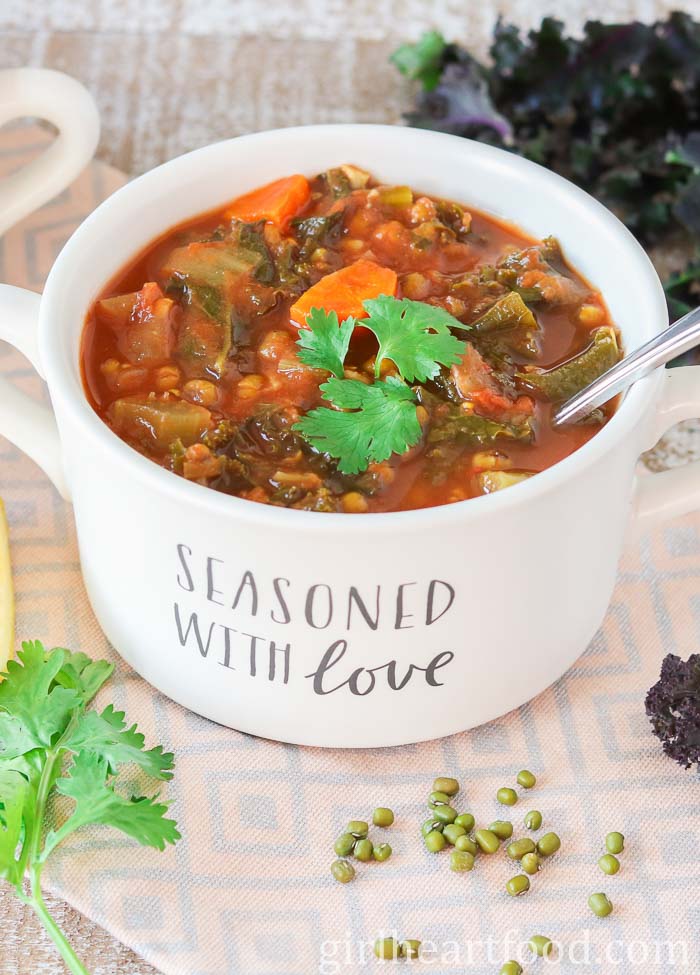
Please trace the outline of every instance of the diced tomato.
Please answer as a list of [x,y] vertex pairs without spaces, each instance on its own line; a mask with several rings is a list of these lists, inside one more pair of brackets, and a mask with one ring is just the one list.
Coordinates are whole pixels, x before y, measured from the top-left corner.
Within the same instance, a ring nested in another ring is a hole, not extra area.
[[284,228],[308,203],[311,193],[309,182],[304,176],[298,174],[274,181],[239,197],[226,208],[224,215],[227,219],[236,219],[247,222],[262,220],[268,220]]
[[393,270],[367,260],[360,260],[355,263],[340,269],[322,278],[302,295],[290,309],[290,316],[293,322],[299,326],[303,326],[312,308],[321,308],[328,312],[335,311],[341,321],[351,316],[358,319],[367,318],[367,313],[363,307],[363,301],[383,295],[395,296],[397,288],[397,275]]
[[491,390],[484,389],[472,393],[470,397],[478,414],[505,422],[517,422],[533,415],[535,406],[533,399],[527,396],[519,396],[516,400],[512,400],[500,393],[496,393]]

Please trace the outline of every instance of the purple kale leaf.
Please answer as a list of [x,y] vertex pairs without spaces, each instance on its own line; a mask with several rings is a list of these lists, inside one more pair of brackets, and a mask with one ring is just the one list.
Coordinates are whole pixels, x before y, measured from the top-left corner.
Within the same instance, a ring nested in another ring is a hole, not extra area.
[[670,653],[663,661],[660,679],[648,692],[646,700],[646,710],[655,733],[662,743],[664,752],[685,768],[695,765],[700,771],[700,654],[694,654],[686,661]]

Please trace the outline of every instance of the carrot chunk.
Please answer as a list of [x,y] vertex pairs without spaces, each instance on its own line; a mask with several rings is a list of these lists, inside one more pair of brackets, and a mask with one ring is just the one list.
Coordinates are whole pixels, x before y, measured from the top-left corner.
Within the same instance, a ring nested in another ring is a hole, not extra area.
[[251,222],[262,220],[271,221],[281,227],[286,226],[292,218],[298,214],[309,201],[311,193],[308,180],[302,175],[297,174],[274,181],[239,197],[232,202],[225,211],[225,218]]
[[363,307],[363,301],[383,295],[395,296],[397,288],[397,275],[392,269],[381,266],[369,260],[358,260],[357,262],[325,276],[303,294],[290,309],[290,316],[293,322],[300,326],[304,325],[308,314],[312,308],[321,308],[328,312],[335,311],[341,321],[351,316],[357,319],[365,318],[368,314]]

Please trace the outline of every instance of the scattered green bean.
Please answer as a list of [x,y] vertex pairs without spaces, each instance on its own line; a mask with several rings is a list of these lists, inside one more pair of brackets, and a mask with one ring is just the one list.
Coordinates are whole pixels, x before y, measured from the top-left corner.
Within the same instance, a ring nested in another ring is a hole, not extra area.
[[349,821],[346,832],[352,834],[357,839],[365,838],[368,834],[369,828],[367,821]]
[[378,827],[387,828],[391,826],[394,822],[394,814],[392,810],[386,807],[378,807],[374,810],[372,820],[374,825]]
[[507,853],[510,858],[514,860],[520,860],[526,855],[530,853],[534,853],[537,848],[533,840],[528,837],[513,841],[507,848]]
[[536,784],[536,777],[530,770],[523,770],[518,773],[516,781],[522,787],[526,789],[532,789]]
[[331,864],[331,873],[335,880],[344,884],[352,881],[355,877],[355,870],[352,864],[348,861],[344,859],[338,859]]
[[352,853],[357,839],[350,833],[344,833],[335,840],[334,847],[334,852],[340,857],[345,857]]
[[467,833],[471,832],[475,825],[475,817],[470,813],[460,813],[454,821],[455,824],[463,827]]
[[598,865],[603,872],[609,875],[614,875],[618,873],[620,869],[620,862],[616,856],[612,854],[605,854],[598,861]]
[[524,819],[524,825],[531,830],[536,831],[540,829],[542,825],[543,819],[541,812],[534,810],[527,813]]
[[523,967],[516,961],[506,961],[500,971],[500,975],[523,975]]
[[376,939],[374,946],[374,952],[377,958],[384,959],[395,959],[399,957],[399,946],[394,938]]
[[611,832],[606,837],[606,847],[609,853],[616,855],[618,855],[624,851],[624,835],[619,832]]
[[457,839],[467,834],[464,828],[453,823],[445,826],[443,830],[443,834],[449,844],[456,845]]
[[605,893],[596,893],[589,896],[588,904],[592,912],[597,916],[601,918],[609,916],[613,911],[613,905]]
[[550,832],[541,837],[537,844],[537,849],[541,856],[547,857],[555,854],[561,848],[561,841],[556,833]]
[[512,806],[516,804],[518,800],[518,796],[514,789],[506,787],[498,789],[497,796],[497,801],[503,805]]
[[455,872],[462,872],[471,871],[474,866],[475,859],[472,853],[464,851],[455,850],[452,851],[450,858],[450,869]]
[[532,852],[525,855],[521,860],[521,867],[527,874],[532,875],[536,874],[540,868],[540,859],[537,853]]
[[489,830],[493,832],[502,840],[506,840],[511,838],[513,834],[513,824],[508,821],[495,821],[488,826]]
[[425,845],[429,852],[436,853],[444,849],[447,844],[447,842],[442,832],[437,830],[433,830],[425,836]]
[[443,792],[439,791],[433,791],[429,796],[427,802],[428,808],[433,810],[440,806],[450,806],[450,796]]
[[476,832],[475,837],[476,842],[481,850],[487,854],[493,854],[497,852],[500,847],[500,838],[494,833],[487,829],[481,829]]
[[392,854],[392,847],[387,843],[382,843],[373,847],[373,857],[375,861],[383,862],[389,859]]
[[408,959],[415,959],[419,957],[420,953],[421,944],[420,940],[411,939],[400,942],[399,947],[399,951],[400,957]]
[[373,858],[373,844],[369,839],[364,838],[357,841],[354,848],[353,854],[356,859],[362,862],[367,862]]
[[539,935],[535,935],[530,938],[529,943],[529,947],[534,954],[540,957],[545,957],[552,953],[553,947],[552,941],[547,937]]
[[445,824],[451,824],[455,822],[458,814],[454,808],[448,805],[443,805],[435,807],[434,811],[434,815],[437,820]]
[[458,793],[460,789],[459,781],[454,778],[448,777],[439,777],[434,780],[433,789],[435,791],[444,793],[451,797]]
[[509,880],[506,884],[506,891],[512,896],[519,896],[530,890],[530,882],[529,877],[523,874],[519,874]]
[[461,835],[456,841],[454,845],[456,850],[472,853],[472,855],[476,855],[479,848],[473,839],[467,835]]

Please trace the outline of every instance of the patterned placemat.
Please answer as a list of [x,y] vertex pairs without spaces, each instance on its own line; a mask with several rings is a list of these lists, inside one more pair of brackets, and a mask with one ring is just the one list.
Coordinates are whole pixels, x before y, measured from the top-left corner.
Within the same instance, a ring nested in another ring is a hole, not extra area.
[[[700,910],[696,894],[700,880],[700,808],[697,775],[684,772],[662,756],[644,718],[643,693],[656,678],[664,652],[696,652],[700,630],[700,516],[675,521],[626,553],[606,623],[586,652],[561,681],[526,706],[478,730],[424,745],[363,752],[324,751],[269,742],[220,728],[167,701],[121,663],[105,695],[140,723],[149,741],[166,742],[177,754],[176,779],[166,787],[184,838],[165,854],[145,851],[108,830],[96,829],[74,836],[45,877],[48,886],[168,975],[329,975],[375,969],[368,946],[381,931],[434,944],[421,967],[441,975],[491,975],[514,950],[505,947],[540,932],[563,942],[566,956],[552,972],[699,972]],[[10,517],[18,611],[18,635],[116,658],[95,621],[82,587],[71,512],[37,467],[2,440],[0,450],[0,490]],[[451,874],[447,854],[426,854],[419,833],[431,780],[437,773],[454,774],[464,783],[459,805],[484,823],[511,816],[518,825],[528,808],[539,808],[563,840],[563,850],[533,881],[531,893],[515,900],[506,896],[503,883],[515,872],[502,856],[482,859],[472,874]],[[76,185],[0,242],[0,279],[38,289],[62,242],[85,213],[124,179],[119,174],[94,164]],[[365,818],[376,804],[393,806],[398,820],[386,836],[395,854],[386,864],[359,864],[357,881],[342,888],[331,879],[332,842],[349,818]],[[2,137],[0,171],[8,171],[37,149],[44,136],[24,127]],[[508,813],[494,801],[497,788],[511,782],[520,767],[531,767],[540,778],[536,789]],[[629,838],[620,876],[605,879],[596,866],[607,830],[620,828]],[[0,346],[0,368],[25,390],[45,399],[45,389],[18,354]],[[585,901],[593,890],[607,890],[618,909],[605,923],[590,916]],[[482,681],[498,680],[498,665],[485,654],[464,697],[478,693]]]

